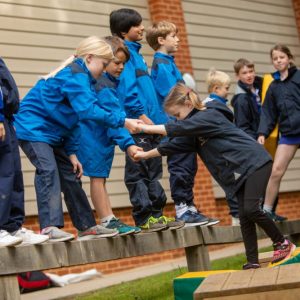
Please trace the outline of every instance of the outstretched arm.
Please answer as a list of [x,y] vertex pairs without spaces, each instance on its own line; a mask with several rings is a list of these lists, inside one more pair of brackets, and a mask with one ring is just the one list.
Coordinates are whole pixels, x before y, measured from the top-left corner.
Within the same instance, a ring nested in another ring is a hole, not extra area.
[[158,152],[157,148],[155,148],[149,151],[144,152],[142,151],[137,151],[137,152],[134,156],[134,160],[137,161],[141,160],[142,159],[147,159],[155,157],[158,157],[162,155]]
[[155,134],[167,135],[167,133],[164,125],[153,125],[139,124],[140,132],[140,133],[144,133]]

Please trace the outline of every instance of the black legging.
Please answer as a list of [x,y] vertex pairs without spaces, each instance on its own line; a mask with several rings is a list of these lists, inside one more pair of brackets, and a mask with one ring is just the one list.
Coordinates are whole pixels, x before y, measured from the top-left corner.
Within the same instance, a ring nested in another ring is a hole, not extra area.
[[266,214],[261,208],[260,204],[264,196],[266,188],[272,169],[272,164],[270,161],[250,175],[238,191],[237,194],[239,209],[239,215],[242,234],[246,251],[246,256],[249,263],[258,263],[258,250],[256,230],[255,224],[261,227],[274,243],[283,242],[284,238],[283,236],[275,224]]

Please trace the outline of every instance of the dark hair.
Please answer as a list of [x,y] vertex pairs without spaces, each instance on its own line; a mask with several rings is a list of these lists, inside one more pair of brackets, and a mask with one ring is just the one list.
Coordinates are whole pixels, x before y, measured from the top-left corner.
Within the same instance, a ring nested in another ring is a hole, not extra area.
[[290,50],[286,45],[278,43],[279,44],[277,44],[273,47],[272,47],[270,51],[270,55],[271,59],[273,58],[272,55],[273,55],[273,51],[279,51],[285,53],[292,62],[290,62],[290,65],[295,66],[294,61],[293,63],[294,57]]
[[116,35],[123,39],[122,33],[128,33],[131,27],[139,26],[142,22],[142,18],[140,14],[135,10],[126,8],[122,8],[122,9],[112,11],[110,14],[110,28],[112,35]]
[[115,55],[120,51],[122,51],[124,54],[126,58],[126,62],[129,60],[130,56],[129,50],[128,49],[125,45],[123,40],[120,38],[116,36],[107,36],[103,38],[111,47],[114,55]]
[[254,70],[254,63],[246,59],[242,58],[238,59],[234,64],[234,70],[237,75],[238,75],[240,70],[245,66],[249,68],[253,68]]

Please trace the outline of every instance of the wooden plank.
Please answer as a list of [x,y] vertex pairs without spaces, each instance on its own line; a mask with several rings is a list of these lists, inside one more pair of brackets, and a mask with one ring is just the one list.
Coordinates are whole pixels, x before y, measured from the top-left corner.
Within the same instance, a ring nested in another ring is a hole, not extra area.
[[198,246],[187,247],[186,246],[185,251],[187,262],[188,270],[191,272],[197,271],[208,270],[210,269],[210,263],[208,249],[205,245],[196,245]]
[[37,245],[18,246],[13,248],[0,248],[0,275],[5,275],[34,270],[38,270],[85,264],[136,256],[159,252],[174,249],[191,247],[197,245],[201,245],[203,242],[200,227],[189,227],[173,231],[167,230],[162,232],[152,233],[148,233],[130,236],[126,236],[85,241],[75,241],[64,243],[48,243]]
[[230,276],[230,273],[222,273],[220,274],[212,275],[207,277],[195,291],[194,294],[194,299],[197,300],[203,299],[207,297],[207,295],[214,297],[212,296],[214,296],[213,292],[217,290],[217,291],[222,290],[223,287],[227,281]]

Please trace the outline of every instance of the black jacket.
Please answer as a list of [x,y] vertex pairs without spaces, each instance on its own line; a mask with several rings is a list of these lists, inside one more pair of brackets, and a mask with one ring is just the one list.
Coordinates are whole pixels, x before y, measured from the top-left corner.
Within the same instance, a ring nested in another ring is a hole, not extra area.
[[19,95],[17,86],[10,72],[2,59],[0,57],[0,84],[3,96],[3,107],[2,109],[0,104],[0,118],[4,117],[10,120],[11,119],[13,118],[13,114],[17,113],[19,106]]
[[273,74],[274,80],[270,85],[266,95],[266,97],[262,107],[262,111],[258,133],[267,137],[268,137],[274,128],[277,122],[279,123],[279,130],[282,135],[287,137],[300,136],[300,71],[295,67],[290,67],[288,76],[285,80],[281,81],[278,71]]
[[[260,119],[260,111],[255,98],[249,87],[240,81],[238,81],[236,91],[231,101],[231,105],[233,106],[234,112],[234,121],[237,127],[238,127],[247,133],[256,140],[258,136],[257,132],[258,130]],[[262,78],[257,76],[256,77],[254,83],[254,88],[258,89],[260,98],[261,98],[262,82]]]
[[214,104],[212,108],[208,106],[206,110],[200,111],[194,109],[185,120],[180,120],[168,123],[165,125],[168,137],[178,137],[163,143],[158,146],[158,150],[161,155],[167,155],[175,153],[188,152],[197,152],[212,175],[224,190],[227,197],[233,197],[246,179],[256,170],[272,159],[264,148],[243,131],[235,126],[232,122],[232,113],[229,108],[222,104],[218,105]]

